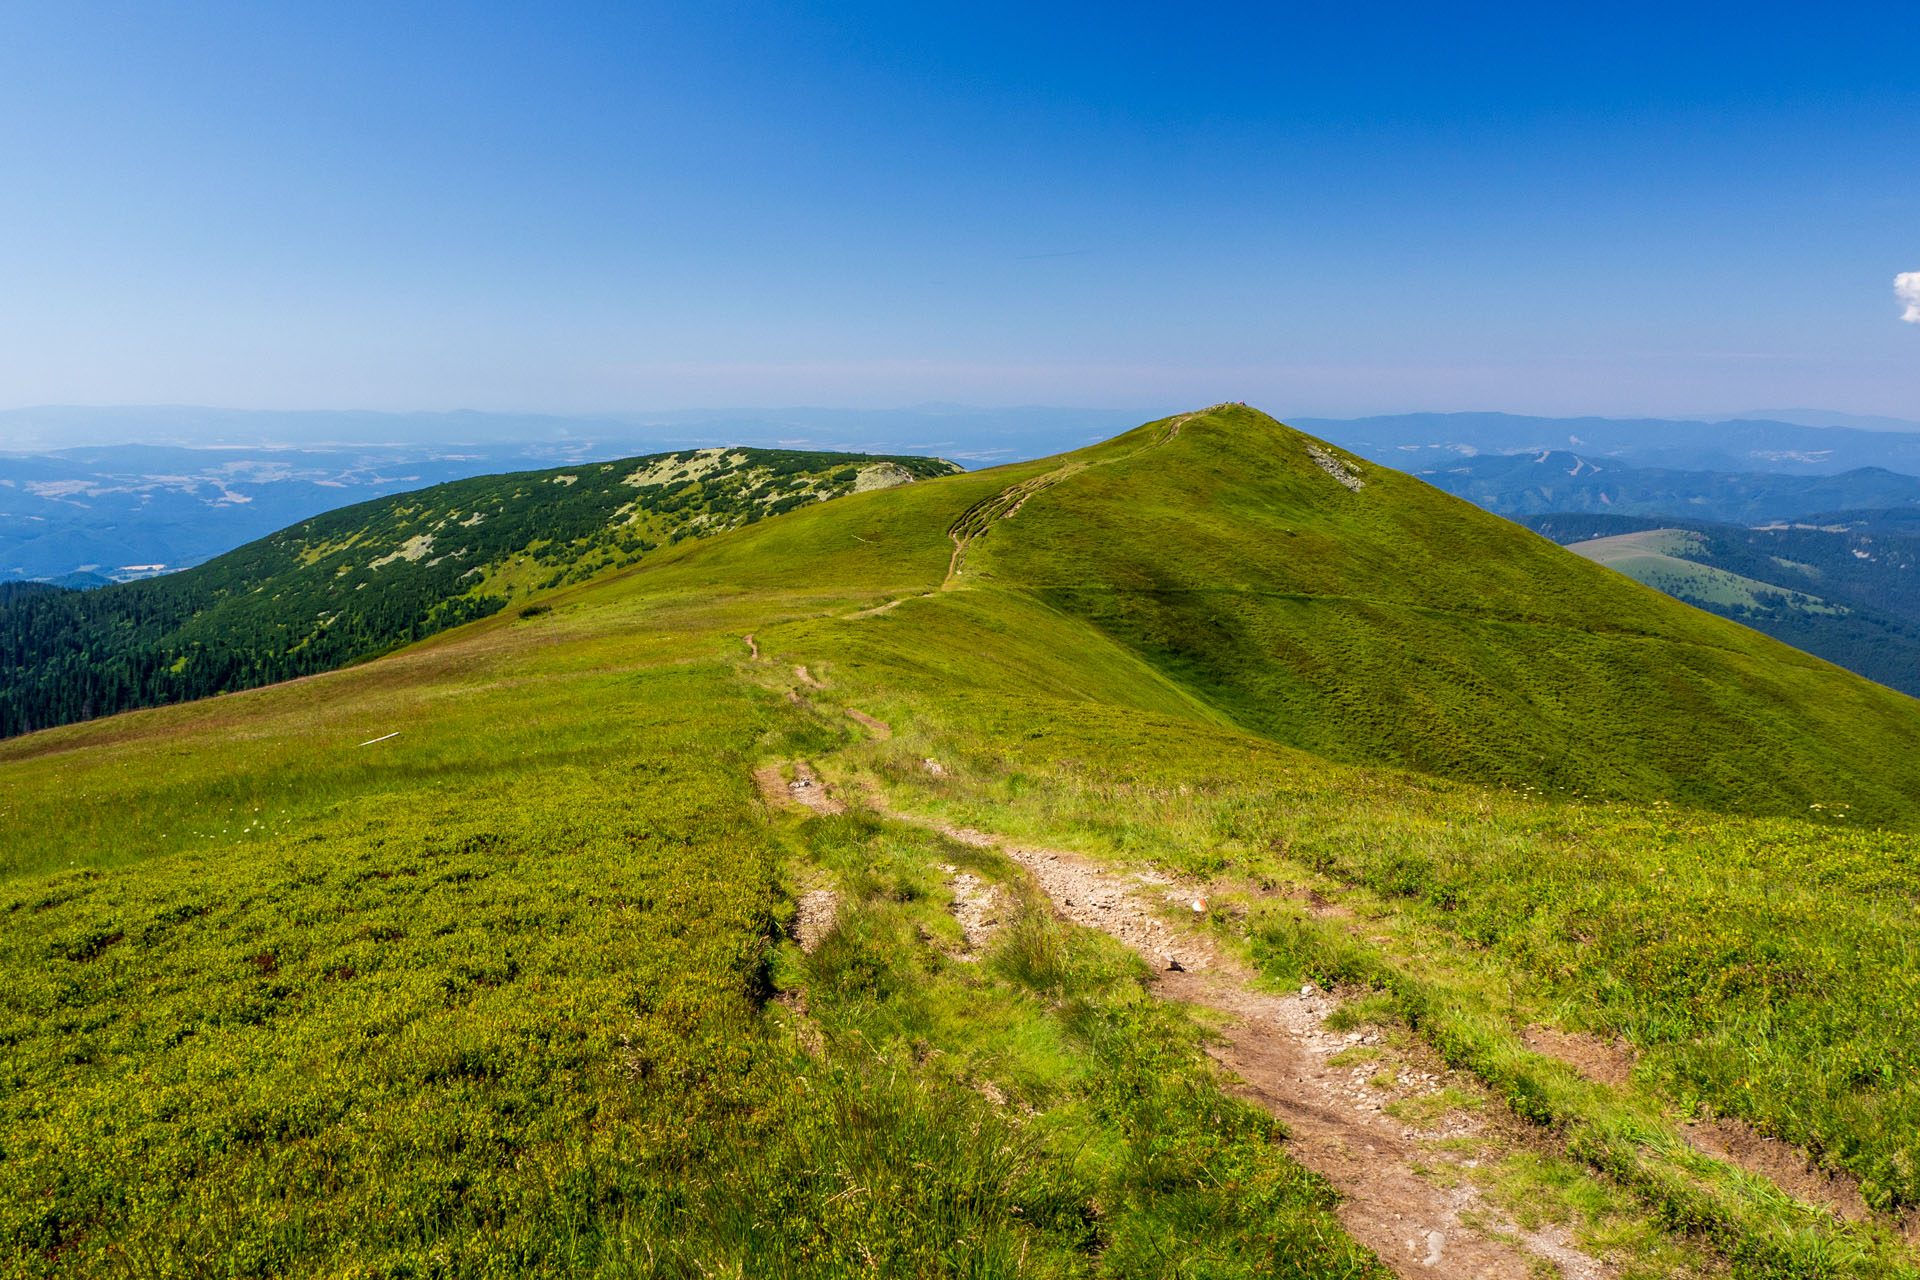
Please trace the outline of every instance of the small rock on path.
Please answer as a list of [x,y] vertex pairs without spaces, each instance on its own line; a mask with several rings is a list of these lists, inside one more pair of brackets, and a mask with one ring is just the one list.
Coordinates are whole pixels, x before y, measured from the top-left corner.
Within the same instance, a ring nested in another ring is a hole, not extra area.
[[794,762],[792,766],[794,777],[789,781],[778,764],[767,765],[755,771],[754,778],[762,797],[770,806],[777,807],[786,804],[799,804],[817,813],[829,815],[843,813],[846,806],[818,777],[805,762]]

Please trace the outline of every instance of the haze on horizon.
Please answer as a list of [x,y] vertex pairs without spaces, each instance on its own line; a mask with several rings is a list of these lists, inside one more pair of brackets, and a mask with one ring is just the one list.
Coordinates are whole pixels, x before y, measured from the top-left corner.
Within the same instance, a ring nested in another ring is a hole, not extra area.
[[1424,7],[1154,6],[611,5],[191,5],[159,9],[82,3],[15,7],[0,70],[0,405],[206,404],[241,408],[605,412],[688,405],[1197,405],[1231,397],[1298,416],[1479,409],[1566,415],[1720,416],[1757,405],[1807,405],[1865,415],[1920,416],[1920,337],[1909,274],[1920,268],[1920,85],[1910,72],[1920,10],[1888,4],[1817,10],[1634,5],[1576,14],[1514,4],[1443,16]]

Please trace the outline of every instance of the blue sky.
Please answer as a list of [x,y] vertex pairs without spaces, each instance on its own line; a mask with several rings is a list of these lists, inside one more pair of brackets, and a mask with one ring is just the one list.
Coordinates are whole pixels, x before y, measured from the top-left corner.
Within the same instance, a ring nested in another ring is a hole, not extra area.
[[0,405],[146,403],[576,412],[695,405],[1031,403],[1168,407],[1238,398],[1301,416],[1429,409],[1676,415],[1804,405],[1920,418],[1920,324],[1903,323],[1893,277],[1920,267],[1920,6],[1894,5],[1094,5],[61,4],[0,8]]

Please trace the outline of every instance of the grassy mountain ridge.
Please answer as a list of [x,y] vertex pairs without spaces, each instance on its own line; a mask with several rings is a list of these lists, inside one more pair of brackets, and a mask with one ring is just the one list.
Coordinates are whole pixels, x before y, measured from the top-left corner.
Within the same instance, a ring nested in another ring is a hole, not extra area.
[[[1850,760],[1862,733],[1901,756],[1920,743],[1920,706],[1746,630],[1681,608],[1418,481],[1331,450],[1364,486],[1351,492],[1313,457],[1320,445],[1253,411],[1229,407],[1192,421],[1164,445],[1083,470],[1033,498],[968,549],[965,577],[986,587],[1024,592],[1108,635],[1158,672],[1248,729],[1333,759],[1405,765],[1453,777],[1550,785],[1566,791],[1786,811],[1843,800],[1882,820],[1909,815],[1920,773],[1900,764],[1871,778]],[[894,611],[944,607],[945,596]]]
[[[1872,1208],[1920,1204],[1920,970],[1911,959],[1920,859],[1908,831],[1807,812],[1817,802],[1911,827],[1913,702],[1659,595],[1459,501],[1235,406],[1218,406],[1063,457],[844,497],[659,551],[407,648],[318,678],[47,730],[0,743],[1,1242],[20,1275],[211,1269],[237,1274],[1380,1276],[1270,1118],[1229,1094],[1201,1050],[1211,1015],[1155,1000],[1140,962],[1092,931],[1063,925],[1008,858],[890,817],[862,795],[951,824],[1159,869],[1215,904],[1198,925],[1282,989],[1341,983],[1349,1026],[1420,1042],[1527,1123],[1533,1150],[1494,1157],[1459,1103],[1427,1154],[1448,1177],[1631,1275],[1910,1276],[1912,1259],[1881,1224],[1846,1225],[1685,1147],[1672,1118],[1709,1109],[1785,1138],[1857,1178]],[[1526,1047],[1534,1023],[1631,1042],[1639,1057],[1627,1085],[1596,1085]],[[954,920],[959,869],[1007,894],[1001,940],[966,956]],[[815,814],[780,801],[781,768],[809,762],[847,809]],[[795,943],[797,899],[827,891],[839,913],[813,951]],[[1611,803],[1541,798],[1582,771],[1613,787]],[[1573,737],[1565,762],[1539,762],[1537,746]],[[1773,808],[1762,818],[1661,802]]]
[[651,550],[847,493],[949,473],[955,466],[932,458],[712,449],[466,480],[348,506],[314,517],[180,574],[79,595],[30,593],[0,603],[0,735],[324,671],[504,608],[517,597],[633,563]]

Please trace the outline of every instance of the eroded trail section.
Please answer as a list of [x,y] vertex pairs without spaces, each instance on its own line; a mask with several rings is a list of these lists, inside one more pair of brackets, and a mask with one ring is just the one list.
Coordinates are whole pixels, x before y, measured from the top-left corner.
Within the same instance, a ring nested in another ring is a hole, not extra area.
[[1523,1231],[1488,1201],[1474,1184],[1473,1170],[1519,1146],[1524,1129],[1472,1077],[1450,1071],[1418,1039],[1389,1028],[1330,1029],[1326,1019],[1342,1002],[1310,986],[1281,995],[1260,991],[1253,973],[1193,925],[1206,906],[1191,888],[1152,873],[1121,874],[1073,854],[1023,847],[970,828],[939,827],[949,838],[1002,852],[1025,868],[1062,917],[1113,935],[1155,967],[1157,996],[1227,1015],[1207,1052],[1237,1079],[1240,1092],[1288,1124],[1290,1152],[1299,1163],[1327,1178],[1344,1196],[1339,1214],[1346,1229],[1401,1276],[1536,1280],[1542,1273],[1589,1280],[1613,1275],[1607,1264],[1578,1250],[1559,1228]]
[[[1823,1209],[1845,1222],[1864,1223],[1874,1218],[1856,1178],[1820,1165],[1806,1150],[1757,1132],[1740,1120],[1712,1118],[1679,1124],[1677,1133],[1699,1152],[1771,1182],[1796,1200]],[[1569,1065],[1588,1080],[1613,1087],[1628,1086],[1637,1057],[1631,1045],[1622,1040],[1607,1041],[1591,1035],[1535,1025],[1525,1028],[1522,1040],[1529,1049]],[[1908,1213],[1895,1227],[1910,1245],[1920,1242],[1920,1213]]]
[[887,741],[891,736],[891,728],[887,723],[857,709],[849,707],[845,711],[849,717],[869,730],[877,741]]
[[792,777],[788,777],[779,764],[769,764],[755,771],[753,776],[764,801],[773,809],[785,804],[797,804],[820,814],[831,815],[844,812],[844,804],[804,761],[796,761],[790,766]]

